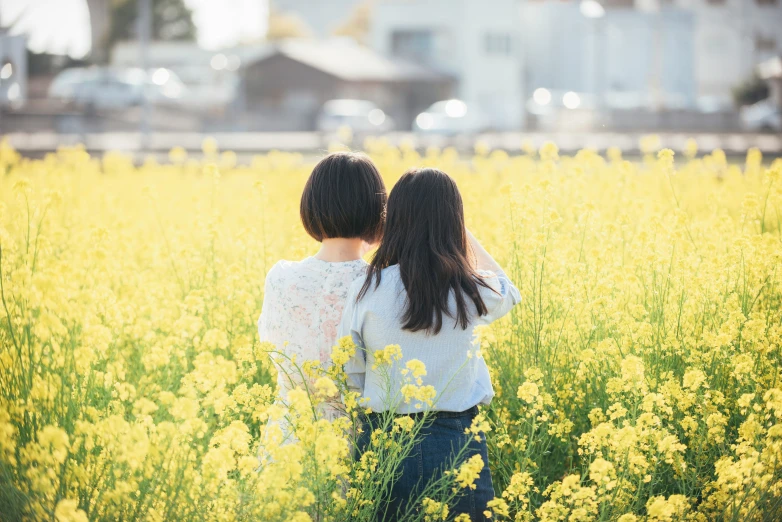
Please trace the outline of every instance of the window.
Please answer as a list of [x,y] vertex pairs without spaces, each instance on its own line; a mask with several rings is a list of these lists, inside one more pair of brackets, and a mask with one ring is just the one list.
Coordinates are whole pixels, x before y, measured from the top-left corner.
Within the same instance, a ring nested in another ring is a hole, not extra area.
[[510,55],[512,51],[512,38],[510,34],[506,33],[487,33],[484,38],[484,46],[486,54],[505,55]]
[[432,31],[424,30],[401,30],[392,33],[392,54],[401,57],[418,61],[427,61],[433,58],[435,50],[435,39]]
[[772,53],[776,51],[776,41],[774,37],[769,37],[759,34],[755,36],[755,47],[756,51],[761,52],[770,52]]

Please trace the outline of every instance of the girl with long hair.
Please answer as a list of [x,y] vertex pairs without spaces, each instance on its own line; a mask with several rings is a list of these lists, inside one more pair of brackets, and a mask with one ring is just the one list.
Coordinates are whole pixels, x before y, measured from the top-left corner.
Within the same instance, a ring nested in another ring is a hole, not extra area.
[[[362,404],[373,412],[363,419],[356,447],[360,453],[367,448],[379,415],[392,409],[395,415],[419,417],[426,414],[426,422],[412,451],[401,464],[398,477],[392,485],[391,497],[382,517],[392,521],[433,481],[458,464],[453,460],[462,447],[469,446],[464,460],[480,454],[483,466],[473,489],[468,487],[451,508],[451,514],[468,514],[472,520],[483,520],[487,504],[494,496],[484,434],[476,438],[464,433],[478,413],[478,405],[488,405],[494,394],[487,365],[477,353],[473,331],[475,326],[489,324],[507,314],[520,300],[520,293],[494,259],[465,228],[462,198],[454,180],[442,171],[428,168],[408,171],[400,178],[389,196],[383,238],[370,264],[367,276],[351,285],[338,336],[351,336],[357,347],[355,354],[345,366],[349,387],[362,396]],[[426,372],[419,385],[432,387],[437,393],[430,406],[404,397],[404,379],[389,380],[379,367],[373,353],[391,344],[400,346],[402,357],[392,362],[391,372],[403,373],[408,361],[416,359],[424,364]]]

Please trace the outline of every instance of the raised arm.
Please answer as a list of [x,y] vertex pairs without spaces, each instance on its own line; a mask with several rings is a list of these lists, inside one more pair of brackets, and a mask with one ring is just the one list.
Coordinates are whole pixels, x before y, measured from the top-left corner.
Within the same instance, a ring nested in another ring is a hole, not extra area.
[[493,272],[496,274],[504,274],[504,271],[496,261],[486,250],[472,233],[469,229],[466,232],[469,244],[476,259],[476,268],[480,270],[485,270]]
[[483,321],[489,323],[505,315],[517,304],[521,301],[520,292],[493,257],[486,251],[471,232],[467,229],[467,236],[476,260],[476,267],[483,276],[489,276],[485,280],[493,290],[484,296],[484,301],[488,309],[488,313],[482,317]]

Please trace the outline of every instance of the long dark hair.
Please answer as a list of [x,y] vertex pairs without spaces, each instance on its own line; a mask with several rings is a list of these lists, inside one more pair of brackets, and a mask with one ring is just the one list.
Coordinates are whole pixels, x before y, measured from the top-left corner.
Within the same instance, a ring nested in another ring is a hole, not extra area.
[[[462,199],[455,182],[445,173],[436,169],[412,169],[403,175],[392,189],[388,200],[386,221],[382,241],[371,262],[366,279],[358,296],[359,300],[366,294],[374,280],[376,288],[380,283],[382,269],[398,264],[407,297],[405,310],[402,317],[403,329],[437,334],[442,328],[443,314],[454,319],[465,330],[470,322],[467,299],[473,301],[478,315],[486,315],[487,308],[479,292],[479,287],[491,288],[476,272],[466,234]],[[451,291],[455,297],[456,309],[455,313],[448,307]]]

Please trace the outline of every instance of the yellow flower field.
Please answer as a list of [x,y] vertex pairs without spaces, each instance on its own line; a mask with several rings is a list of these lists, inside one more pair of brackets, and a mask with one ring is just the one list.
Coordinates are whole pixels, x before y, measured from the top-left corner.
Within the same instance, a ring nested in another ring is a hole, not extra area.
[[[138,167],[119,153],[92,158],[80,148],[64,149],[37,161],[22,159],[5,143],[0,151],[0,520],[372,520],[399,457],[416,437],[414,422],[400,422],[358,462],[352,461],[350,418],[327,423],[311,404],[335,395],[340,382],[338,365],[319,375],[315,389],[289,394],[287,408],[274,403],[274,366],[254,327],[262,305],[265,272],[279,259],[301,259],[318,248],[298,224],[299,195],[313,162],[297,154],[269,153],[244,166],[209,142],[196,158],[176,148],[165,165],[150,160]],[[782,520],[782,160],[766,161],[754,150],[739,164],[728,162],[720,150],[698,157],[694,143],[683,157],[652,149],[642,161],[624,161],[619,150],[562,157],[553,144],[509,155],[478,144],[474,157],[459,157],[455,150],[417,151],[371,139],[365,145],[390,186],[411,165],[437,166],[455,177],[466,201],[468,226],[497,257],[522,291],[523,301],[508,318],[477,334],[499,395],[471,433],[487,429],[497,499],[492,504],[492,519],[560,521]],[[450,520],[447,503],[473,482],[477,462],[466,461],[409,511],[409,520]],[[298,442],[284,445],[274,419],[292,418]],[[344,360],[352,347],[344,342],[335,349],[334,362]],[[362,408],[350,398],[353,416]]]

